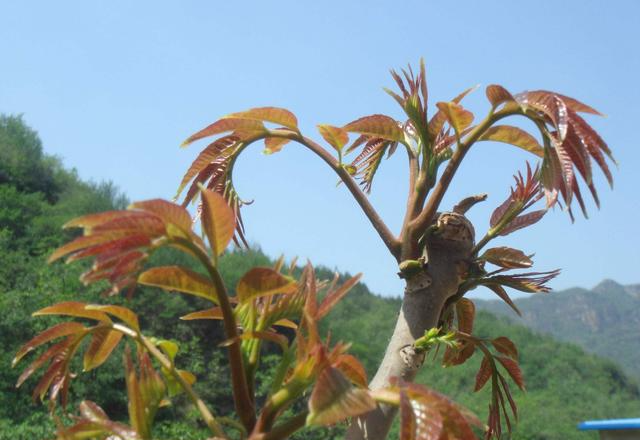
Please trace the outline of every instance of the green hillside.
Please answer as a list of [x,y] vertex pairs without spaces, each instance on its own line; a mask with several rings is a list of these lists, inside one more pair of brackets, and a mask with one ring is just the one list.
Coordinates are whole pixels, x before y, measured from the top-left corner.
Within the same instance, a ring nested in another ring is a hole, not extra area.
[[[45,264],[46,256],[70,236],[59,228],[68,219],[86,213],[121,207],[127,202],[111,184],[94,184],[81,181],[74,172],[65,169],[58,160],[43,153],[38,136],[17,117],[0,117],[0,314],[0,341],[4,349],[0,354],[0,440],[27,440],[51,437],[52,427],[44,406],[32,403],[30,395],[35,380],[30,380],[18,391],[14,386],[21,368],[11,369],[9,364],[19,345],[50,324],[51,320],[30,318],[31,312],[52,303],[73,299],[90,302],[125,301],[121,298],[100,298],[101,286],[84,287],[77,281],[83,265]],[[611,417],[631,417],[640,415],[640,392],[636,383],[631,380],[613,363],[586,352],[576,346],[533,333],[524,327],[483,312],[479,314],[476,326],[478,333],[491,336],[508,335],[518,344],[528,390],[526,394],[514,392],[522,414],[514,438],[530,440],[555,439],[595,439],[596,435],[576,432],[575,423],[585,419]],[[168,294],[155,289],[140,289],[128,305],[140,313],[142,327],[148,334],[180,341],[182,349],[177,359],[181,367],[192,371],[198,378],[195,389],[222,415],[230,415],[232,411],[223,352],[216,345],[224,339],[217,323],[176,321],[176,317],[204,306],[197,298]],[[399,300],[376,296],[360,283],[324,321],[324,331],[331,331],[333,340],[353,341],[352,351],[361,358],[371,375],[382,355],[399,307]],[[126,418],[120,355],[115,355],[97,371],[79,375],[72,388],[71,410],[80,399],[88,397],[96,401],[115,419]],[[435,361],[429,361],[420,374],[420,381],[453,397],[484,417],[488,402],[486,393],[472,394],[477,358],[463,366],[444,369]],[[189,406],[179,399],[160,412],[157,438],[174,440],[208,438]],[[257,265],[272,265],[268,257],[257,250],[231,252],[221,259],[220,268],[229,286],[233,286],[246,270]],[[311,439],[334,438],[342,430],[338,428],[314,434],[304,433],[297,438]],[[157,262],[175,262],[179,255],[168,252],[154,256]],[[318,276],[328,279],[333,274],[321,268]],[[267,376],[262,376],[262,390],[268,386]],[[44,178],[40,181],[31,174],[34,169]],[[266,366],[273,364],[267,356]]]
[[516,300],[515,302],[522,313],[521,319],[514,312],[500,301],[478,301],[479,308],[508,317],[516,323],[522,324],[537,331],[549,334],[560,340],[576,343],[588,351],[610,359],[618,363],[631,376],[640,381],[640,304],[640,285],[623,286],[611,280],[606,280],[591,290],[576,288]]

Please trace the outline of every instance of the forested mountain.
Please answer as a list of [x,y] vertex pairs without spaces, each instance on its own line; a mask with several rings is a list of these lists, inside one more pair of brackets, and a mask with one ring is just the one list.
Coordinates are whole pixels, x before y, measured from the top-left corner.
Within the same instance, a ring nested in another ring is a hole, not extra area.
[[[127,201],[110,183],[94,184],[81,181],[74,172],[64,169],[59,160],[44,154],[36,133],[25,125],[20,117],[2,117],[0,122],[0,341],[3,349],[0,353],[0,440],[27,440],[52,437],[53,424],[46,414],[46,406],[30,401],[34,378],[17,391],[14,385],[23,365],[11,370],[10,363],[18,347],[53,321],[48,318],[30,318],[33,311],[57,302],[74,299],[89,302],[125,302],[142,316],[141,325],[146,334],[179,341],[181,347],[176,363],[197,375],[196,391],[223,417],[233,412],[223,352],[217,345],[225,338],[216,321],[180,321],[175,318],[204,307],[198,298],[168,293],[149,288],[139,289],[130,301],[120,297],[102,298],[100,293],[104,286],[83,287],[78,279],[84,265],[45,264],[46,256],[71,236],[59,227],[69,219],[86,213],[124,207]],[[528,393],[514,392],[522,416],[513,438],[530,440],[557,439],[596,439],[594,434],[579,433],[575,427],[578,421],[593,418],[637,416],[640,412],[640,392],[636,383],[630,379],[612,362],[587,353],[575,345],[557,342],[550,337],[538,335],[505,319],[482,312],[477,317],[476,330],[480,335],[508,335],[519,347]],[[362,359],[369,373],[373,373],[384,350],[400,304],[398,299],[382,298],[371,293],[365,284],[358,284],[323,322],[323,331],[331,331],[332,339],[353,342],[351,351]],[[90,398],[100,404],[113,419],[125,419],[127,413],[120,356],[117,352],[107,363],[94,372],[82,374],[80,365],[74,370],[79,373],[73,385],[69,410],[74,411],[79,399]],[[489,401],[486,389],[475,395],[472,391],[479,358],[462,366],[443,369],[438,361],[430,358],[419,376],[419,381],[450,395],[484,418]],[[171,440],[208,438],[188,404],[179,398],[160,412],[156,438]],[[228,285],[234,286],[245,271],[254,266],[272,265],[273,261],[258,250],[229,252],[220,260],[220,269]],[[311,439],[339,437],[342,426],[312,434],[304,432],[297,438]],[[171,264],[183,256],[170,252],[154,255],[154,263]],[[262,392],[269,386],[267,374],[260,375]],[[273,367],[275,356],[266,356],[264,368]],[[318,269],[319,278],[331,278],[330,270]]]
[[478,307],[496,314],[507,316],[516,323],[522,324],[532,329],[549,334],[560,340],[576,343],[588,351],[608,358],[620,364],[630,376],[640,381],[640,285],[623,286],[611,280],[605,280],[591,290],[576,288],[519,299],[514,302],[522,313],[521,319],[508,307],[500,301],[478,301]]

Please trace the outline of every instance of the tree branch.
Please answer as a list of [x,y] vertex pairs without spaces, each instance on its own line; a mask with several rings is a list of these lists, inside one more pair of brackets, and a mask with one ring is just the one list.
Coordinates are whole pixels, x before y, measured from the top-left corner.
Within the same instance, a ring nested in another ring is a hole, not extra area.
[[459,166],[472,145],[496,122],[506,117],[517,114],[522,114],[522,110],[505,109],[495,112],[491,111],[488,116],[473,129],[459,145],[446,167],[441,177],[438,181],[426,205],[419,215],[409,224],[410,232],[414,234],[424,230],[431,222],[436,213],[443,198]]
[[400,242],[389,229],[352,176],[338,163],[334,157],[321,146],[312,140],[298,133],[287,130],[270,130],[268,136],[284,138],[293,140],[305,146],[317,155],[323,160],[335,171],[351,193],[385,244],[392,255],[398,260],[400,256]]

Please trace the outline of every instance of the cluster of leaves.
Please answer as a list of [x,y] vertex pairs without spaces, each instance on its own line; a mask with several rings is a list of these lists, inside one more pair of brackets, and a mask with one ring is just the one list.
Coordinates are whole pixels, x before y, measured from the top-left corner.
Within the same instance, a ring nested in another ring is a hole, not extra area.
[[[190,218],[186,210],[172,203],[156,200],[132,204],[129,209],[85,216],[69,222],[68,227],[82,227],[85,233],[54,252],[51,261],[66,256],[68,262],[93,257],[93,265],[81,278],[87,283],[105,280],[112,286],[108,294],[127,288],[130,295],[136,285],[146,285],[204,298],[214,307],[183,316],[185,320],[222,319],[227,339],[220,344],[228,353],[232,387],[238,420],[233,426],[250,438],[283,438],[305,426],[330,425],[373,410],[378,402],[399,405],[403,413],[403,440],[427,432],[430,438],[440,438],[441,433],[462,431],[460,438],[474,438],[469,423],[479,425],[476,419],[443,396],[426,388],[397,382],[388,388],[374,392],[368,391],[365,370],[356,358],[347,353],[348,345],[321,339],[317,324],[360,278],[355,277],[338,286],[337,277],[330,283],[318,282],[310,263],[306,266],[298,280],[282,273],[282,259],[272,268],[264,267],[251,269],[238,281],[234,297],[228,294],[216,266],[219,256],[230,242],[235,230],[234,213],[221,196],[203,188],[202,228],[209,247],[193,232]],[[81,351],[83,371],[90,371],[103,364],[126,336],[135,344],[138,373],[129,351],[125,349],[125,374],[130,424],[112,421],[96,403],[85,401],[80,404],[80,415],[71,426],[59,422],[58,437],[66,439],[117,436],[124,440],[150,439],[156,411],[179,392],[185,393],[200,412],[203,420],[215,436],[226,439],[228,435],[215,416],[193,389],[194,375],[175,366],[177,343],[143,335],[137,315],[129,308],[114,304],[102,305],[68,301],[39,310],[34,316],[61,315],[92,322],[89,326],[75,320],[58,323],[37,335],[23,346],[15,356],[14,364],[36,349],[49,344],[24,371],[18,381],[18,386],[39,370],[45,369],[33,392],[34,397],[43,401],[47,395],[53,412],[58,402],[66,407],[70,383],[75,376],[72,359]],[[272,379],[271,389],[261,410],[257,408],[255,381],[264,342],[277,343],[283,353]],[[206,275],[181,266],[142,267],[149,255],[165,245],[177,248],[201,263]],[[308,396],[307,408],[281,421],[285,411]],[[325,292],[320,302],[318,291]]]

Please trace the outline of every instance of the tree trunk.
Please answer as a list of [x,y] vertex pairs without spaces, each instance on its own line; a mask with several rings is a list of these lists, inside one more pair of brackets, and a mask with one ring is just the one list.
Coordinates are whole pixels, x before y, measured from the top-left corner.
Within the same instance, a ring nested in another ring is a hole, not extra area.
[[[425,254],[426,262],[421,270],[407,277],[403,301],[396,325],[383,359],[369,387],[374,390],[388,386],[391,378],[397,377],[407,381],[413,381],[424,360],[424,354],[416,353],[414,343],[416,339],[423,336],[426,331],[437,326],[442,312],[448,299],[457,293],[462,273],[467,269],[470,255],[474,242],[474,233],[472,225],[463,215],[454,213],[439,214],[436,231],[427,240]],[[346,440],[382,440],[386,438],[396,413],[396,407],[381,404],[377,409],[360,418],[353,421],[347,433]]]

